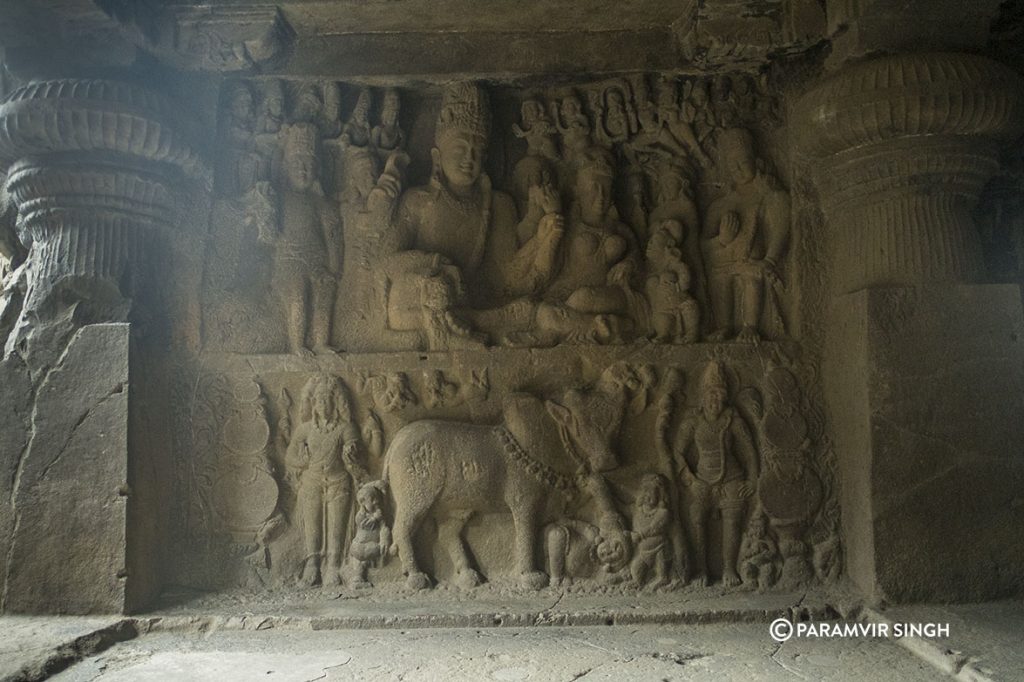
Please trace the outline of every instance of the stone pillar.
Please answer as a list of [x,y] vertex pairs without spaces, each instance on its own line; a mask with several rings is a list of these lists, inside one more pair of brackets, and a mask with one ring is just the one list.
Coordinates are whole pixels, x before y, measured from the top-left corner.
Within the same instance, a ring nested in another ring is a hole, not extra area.
[[194,155],[168,121],[168,106],[159,96],[131,85],[103,80],[58,80],[33,83],[13,91],[0,107],[0,158],[8,168],[8,189],[18,209],[18,229],[30,246],[27,297],[19,327],[7,344],[25,342],[29,328],[54,312],[46,307],[61,296],[76,302],[81,323],[125,320],[132,296],[139,290],[139,277],[152,230],[172,225],[173,209],[170,186],[180,182],[184,173],[197,174],[202,170]]
[[887,55],[847,65],[821,80],[793,109],[803,151],[814,163],[829,243],[832,296],[825,363],[825,385],[834,427],[841,475],[847,574],[868,596],[892,602],[983,599],[1024,592],[1024,512],[1019,491],[1024,488],[1024,443],[1018,422],[1024,410],[1024,352],[1021,345],[1022,309],[1017,288],[985,284],[978,230],[971,216],[982,188],[998,169],[998,149],[1024,132],[1024,80],[1005,67],[980,55],[936,52]]
[[151,454],[135,446],[138,407],[128,404],[136,390],[128,322],[133,303],[164,284],[153,280],[146,254],[160,243],[160,230],[173,229],[176,199],[187,176],[202,177],[203,168],[172,123],[168,104],[158,96],[131,84],[102,80],[36,81],[11,93],[0,105],[0,158],[7,170],[7,188],[17,208],[19,236],[30,248],[24,272],[26,295],[17,325],[8,338],[0,370],[0,385],[16,385],[26,396],[15,401],[0,436],[4,486],[0,493],[0,533],[5,538],[0,561],[3,577],[2,607],[5,611],[75,613],[122,612],[137,608],[159,582],[140,556],[158,556],[159,541],[138,530],[153,527],[151,516],[161,513],[153,496],[137,492],[153,490]]
[[971,215],[983,186],[996,172],[998,147],[1024,133],[1024,80],[1004,66],[978,55],[928,53],[887,56],[852,65],[825,79],[799,102],[796,113],[804,134],[804,149],[820,161],[818,183],[832,243],[833,282],[836,292],[845,293],[872,286],[911,285],[927,282],[973,282],[979,279],[982,266],[978,232]]

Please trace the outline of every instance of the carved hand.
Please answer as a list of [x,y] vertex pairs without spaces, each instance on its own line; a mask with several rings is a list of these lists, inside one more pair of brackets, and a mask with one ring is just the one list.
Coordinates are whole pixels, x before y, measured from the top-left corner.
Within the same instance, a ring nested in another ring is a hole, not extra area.
[[610,268],[608,275],[608,283],[619,286],[624,288],[629,286],[629,281],[633,271],[633,267],[631,261],[623,261]]
[[545,214],[560,213],[562,208],[560,196],[557,189],[550,184],[543,185],[534,185],[529,188],[528,193],[530,202],[540,207]]
[[724,231],[738,232],[740,225],[740,220],[738,215],[732,211],[728,211],[723,215],[719,225],[719,235]]
[[378,178],[375,189],[381,190],[389,199],[393,200],[397,199],[401,192],[401,183],[400,178],[395,175],[385,172]]
[[565,226],[564,219],[560,214],[554,213],[547,213],[540,221],[538,225],[538,238],[544,243],[557,243],[564,232]]
[[756,482],[748,481],[743,481],[740,485],[738,491],[742,499],[746,499],[753,496],[756,485]]

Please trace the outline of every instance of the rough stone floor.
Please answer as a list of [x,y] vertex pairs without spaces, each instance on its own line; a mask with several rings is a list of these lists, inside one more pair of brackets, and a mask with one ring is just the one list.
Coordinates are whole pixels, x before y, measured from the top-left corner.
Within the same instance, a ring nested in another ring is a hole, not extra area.
[[631,625],[353,629],[348,628],[317,630],[309,620],[247,620],[153,615],[135,618],[0,617],[0,674],[4,680],[123,681],[187,680],[192,681],[270,680],[304,682],[308,680],[554,680],[875,680],[932,680],[953,677],[966,680],[1024,680],[1024,603],[1017,601],[973,605],[901,608],[882,611],[863,609],[850,616],[851,623],[948,623],[949,638],[792,638],[780,645],[769,636],[767,620]]

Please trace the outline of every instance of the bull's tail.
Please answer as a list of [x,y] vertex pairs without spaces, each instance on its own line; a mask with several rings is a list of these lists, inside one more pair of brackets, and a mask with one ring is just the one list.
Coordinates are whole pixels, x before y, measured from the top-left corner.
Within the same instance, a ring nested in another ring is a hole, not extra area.
[[[384,489],[383,493],[390,511],[391,519],[389,525],[393,530],[394,522],[394,514],[397,507],[397,502],[390,485],[389,478],[389,465],[392,458],[392,452],[393,448],[390,444],[386,449],[383,458],[381,477]],[[388,558],[399,556],[399,550],[392,533],[387,551],[387,555],[381,557],[381,562],[386,562]],[[384,514],[388,514],[387,509]]]

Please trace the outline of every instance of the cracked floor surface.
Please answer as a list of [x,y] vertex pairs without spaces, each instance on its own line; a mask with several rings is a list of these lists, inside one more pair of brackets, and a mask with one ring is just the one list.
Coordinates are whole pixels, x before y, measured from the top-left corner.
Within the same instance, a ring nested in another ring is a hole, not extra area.
[[822,680],[875,679],[933,680],[939,676],[936,670],[895,643],[887,640],[792,640],[780,646],[769,637],[766,624],[734,623],[730,624],[466,629],[295,631],[278,630],[190,633],[156,632],[118,645],[84,660],[51,678],[63,682],[142,682],[173,680],[207,681],[254,680],[301,682],[316,680],[395,680],[412,681],[497,680],[658,680],[714,679],[721,680]]

